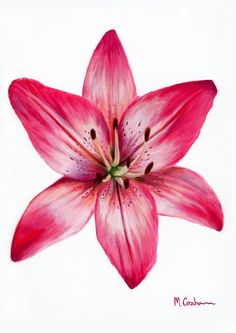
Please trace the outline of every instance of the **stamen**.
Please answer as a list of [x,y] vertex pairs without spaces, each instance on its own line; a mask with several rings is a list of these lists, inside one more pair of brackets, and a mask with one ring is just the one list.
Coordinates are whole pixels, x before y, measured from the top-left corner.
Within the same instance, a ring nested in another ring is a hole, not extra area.
[[150,174],[151,169],[152,170],[154,163],[152,162],[148,164],[144,172],[144,173],[146,176],[149,172]]
[[108,173],[107,177],[102,180],[102,182],[107,182],[111,180],[111,175],[109,174]]
[[133,172],[128,172],[123,176],[130,178],[134,178],[141,177],[148,174],[149,173],[150,173],[154,165],[154,163],[152,162],[150,163],[149,163],[145,169],[145,170],[146,171],[137,173]]
[[121,177],[127,173],[128,169],[126,166],[122,166],[124,167],[120,167],[118,168],[120,169],[113,173],[115,174],[112,174],[116,177]]
[[120,161],[120,153],[119,146],[118,129],[118,121],[116,117],[113,122],[114,134],[114,159],[112,165],[112,166],[116,166],[119,165]]
[[128,169],[129,168],[131,163],[131,160],[129,156],[126,161],[126,165]]
[[144,152],[145,151],[147,142],[145,141],[141,147],[139,153],[133,161],[131,162],[130,167],[131,167],[140,159]]
[[127,189],[129,188],[129,179],[127,178],[123,180],[124,184],[124,188]]
[[118,122],[117,118],[114,118],[113,123],[113,129],[118,129]]
[[147,127],[144,134],[144,139],[146,143],[149,139],[151,130],[149,127]]
[[144,152],[146,148],[147,143],[149,139],[151,130],[148,126],[145,130],[144,135],[144,142],[140,149],[139,153],[138,154],[135,159],[131,162],[130,167],[131,167],[140,159]]
[[98,171],[96,174],[98,180],[100,181],[103,177]]
[[96,132],[93,128],[92,130],[91,128],[90,135],[93,141],[94,140],[96,139]]
[[126,177],[133,179],[135,178],[144,176],[144,173],[142,172],[138,173],[132,172],[128,172],[125,174],[125,178]]
[[90,132],[91,139],[93,140],[96,148],[106,167],[109,172],[111,169],[111,167],[106,157],[105,156],[103,151],[101,147],[97,138],[96,137],[96,131],[93,129],[91,129]]
[[124,180],[120,177],[116,177],[115,179],[119,185],[122,185],[120,186],[124,187]]

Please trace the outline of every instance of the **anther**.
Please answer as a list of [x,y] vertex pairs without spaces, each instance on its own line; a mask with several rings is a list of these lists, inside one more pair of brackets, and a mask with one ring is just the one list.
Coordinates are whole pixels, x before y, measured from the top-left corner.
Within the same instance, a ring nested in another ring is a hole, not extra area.
[[90,132],[91,139],[94,140],[96,139],[96,131],[93,129],[91,129]]
[[100,181],[103,177],[98,171],[96,174],[97,179]]
[[148,126],[145,130],[144,137],[146,143],[149,139],[151,130]]
[[127,178],[125,179],[124,179],[123,183],[124,181],[124,188],[127,189],[128,189],[129,185],[129,179]]
[[127,157],[126,164],[127,168],[129,168],[130,167],[131,161],[130,157]]
[[117,118],[114,118],[113,123],[113,129],[118,129],[118,122]]
[[145,169],[144,173],[145,175],[149,174],[153,167],[154,163],[152,162],[150,163],[149,163]]

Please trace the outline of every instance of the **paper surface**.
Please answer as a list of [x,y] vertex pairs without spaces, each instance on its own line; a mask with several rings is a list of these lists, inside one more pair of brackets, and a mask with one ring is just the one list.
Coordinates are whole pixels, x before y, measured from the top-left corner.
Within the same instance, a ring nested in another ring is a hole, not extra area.
[[[1,160],[0,278],[0,330],[5,333],[52,332],[152,332],[199,332],[232,333],[236,331],[235,300],[236,296],[235,279],[236,225],[233,188],[236,184],[235,169],[235,108],[234,104],[235,86],[233,80],[235,72],[235,5],[233,1],[155,1],[135,2],[121,1],[115,6],[105,0],[98,3],[75,1],[47,2],[42,0],[34,7],[31,2],[0,1],[0,138]],[[132,69],[139,95],[173,84],[193,80],[213,79],[218,89],[218,94],[199,137],[186,156],[177,164],[191,169],[202,175],[214,189],[222,204],[225,217],[225,227],[221,233],[185,221],[166,217],[160,217],[159,232],[158,257],[156,265],[142,284],[133,290],[129,289],[110,263],[96,239],[93,219],[80,233],[47,249],[29,260],[18,263],[10,262],[10,247],[14,230],[21,215],[32,198],[60,177],[38,156],[9,103],[7,93],[11,80],[21,77],[33,78],[49,86],[81,95],[83,80],[90,56],[101,37],[109,29],[115,28],[124,47]],[[174,297],[194,299],[216,303],[214,305],[174,307]]]

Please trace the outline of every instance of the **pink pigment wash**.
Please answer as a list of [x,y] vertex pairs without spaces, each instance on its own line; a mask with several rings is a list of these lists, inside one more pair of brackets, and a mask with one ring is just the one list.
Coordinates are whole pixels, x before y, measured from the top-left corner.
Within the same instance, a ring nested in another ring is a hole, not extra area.
[[115,31],[110,29],[103,37],[94,51],[87,70],[83,86],[82,97],[48,87],[32,79],[23,78],[13,81],[9,88],[9,97],[12,106],[27,132],[34,147],[49,166],[62,175],[60,179],[36,196],[29,204],[17,225],[12,243],[11,254],[12,261],[19,261],[30,257],[49,246],[80,231],[95,213],[97,239],[108,257],[130,288],[135,288],[145,277],[156,262],[158,238],[158,214],[181,218],[220,231],[223,226],[223,215],[220,203],[215,193],[201,176],[191,170],[175,166],[178,161],[183,158],[199,135],[202,126],[217,94],[215,84],[210,80],[187,82],[150,92],[142,96],[137,96],[133,75],[122,45]]

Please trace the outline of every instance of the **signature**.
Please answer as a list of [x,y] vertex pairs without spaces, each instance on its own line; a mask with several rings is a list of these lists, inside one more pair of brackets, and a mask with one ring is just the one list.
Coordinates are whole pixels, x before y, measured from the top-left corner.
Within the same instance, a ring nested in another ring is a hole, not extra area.
[[195,299],[197,298],[195,297],[191,300],[190,300],[186,297],[182,298],[178,297],[174,297],[174,306],[180,306],[178,307],[187,306],[193,306],[210,305],[215,305],[215,303],[210,301],[205,301],[203,302]]

